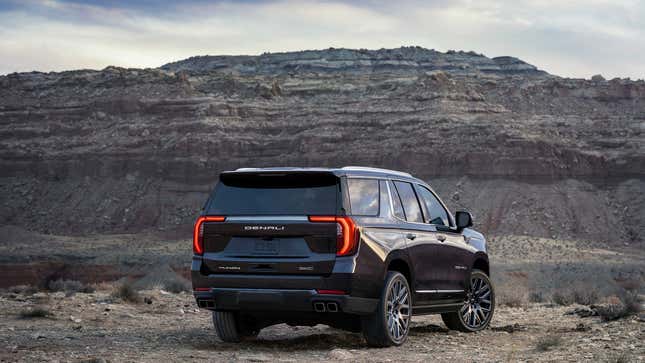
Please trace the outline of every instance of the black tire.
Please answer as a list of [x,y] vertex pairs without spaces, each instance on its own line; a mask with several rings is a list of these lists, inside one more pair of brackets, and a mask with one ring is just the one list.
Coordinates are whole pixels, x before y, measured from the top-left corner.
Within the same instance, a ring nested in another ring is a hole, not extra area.
[[238,342],[242,339],[238,329],[238,320],[236,314],[232,312],[222,311],[213,311],[212,316],[214,326],[217,333],[220,339],[224,342],[229,342],[233,343]]
[[[495,297],[494,288],[488,276],[481,270],[474,269],[471,274],[470,290],[468,294],[467,299],[462,307],[459,311],[440,314],[444,323],[449,329],[465,332],[475,332],[480,331],[488,327],[492,319],[495,307]],[[473,281],[481,280],[483,285],[484,281],[489,288],[490,293],[486,295],[487,291],[483,291],[484,299],[489,298],[486,300],[481,299],[481,295],[474,298],[473,295],[481,289],[474,291],[477,287]],[[487,314],[483,320],[480,313]],[[472,306],[476,306],[478,308],[473,310]],[[489,304],[485,304],[484,301],[489,301]],[[473,321],[469,318],[473,316]],[[488,312],[485,311],[487,307]],[[475,319],[479,319],[477,322]]]
[[258,335],[260,329],[256,329],[250,322],[244,320],[238,313],[223,311],[213,311],[212,315],[213,323],[218,335],[222,341],[234,343],[239,341],[247,337],[254,337]]
[[[405,276],[398,272],[394,271],[388,271],[377,308],[373,315],[362,318],[362,333],[369,346],[376,347],[398,346],[404,343],[407,339],[412,312],[411,296],[409,284]],[[402,333],[397,337],[393,336],[388,326],[388,301],[392,296],[392,289],[394,285],[399,286],[404,286],[407,292],[407,322]]]

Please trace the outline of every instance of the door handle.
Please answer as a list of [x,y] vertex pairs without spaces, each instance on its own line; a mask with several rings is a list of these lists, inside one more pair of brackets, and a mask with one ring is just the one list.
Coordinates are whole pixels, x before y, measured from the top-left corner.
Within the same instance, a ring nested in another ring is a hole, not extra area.
[[437,238],[440,242],[444,242],[446,240],[446,236],[444,235],[439,234],[438,236],[437,234]]
[[411,233],[407,233],[406,236],[406,238],[410,240],[414,240],[417,237],[416,234]]

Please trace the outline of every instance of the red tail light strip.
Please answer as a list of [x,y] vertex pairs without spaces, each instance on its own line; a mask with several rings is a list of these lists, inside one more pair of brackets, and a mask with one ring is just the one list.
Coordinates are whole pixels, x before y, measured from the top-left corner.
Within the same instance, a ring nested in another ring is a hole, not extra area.
[[356,250],[359,241],[358,230],[350,217],[344,216],[309,216],[309,221],[314,222],[331,223],[336,222],[341,227],[342,235],[339,235],[337,239],[337,256],[344,256],[353,254]]
[[195,223],[193,233],[193,251],[195,254],[202,255],[204,251],[203,248],[203,223],[208,222],[221,222],[225,221],[226,217],[222,216],[200,216]]

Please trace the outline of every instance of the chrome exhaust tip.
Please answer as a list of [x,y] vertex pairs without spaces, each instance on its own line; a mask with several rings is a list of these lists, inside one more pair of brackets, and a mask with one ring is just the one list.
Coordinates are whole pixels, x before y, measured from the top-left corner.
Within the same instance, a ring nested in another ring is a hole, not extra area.
[[336,302],[331,302],[327,303],[327,310],[332,313],[335,313],[339,311],[338,306]]
[[322,313],[326,311],[325,303],[323,302],[316,302],[312,305],[314,305],[314,310],[319,313]]

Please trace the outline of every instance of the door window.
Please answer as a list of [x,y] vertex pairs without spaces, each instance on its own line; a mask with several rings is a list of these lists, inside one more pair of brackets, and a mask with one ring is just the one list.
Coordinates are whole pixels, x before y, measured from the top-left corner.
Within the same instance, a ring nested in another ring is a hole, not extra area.
[[410,222],[423,223],[423,219],[421,209],[412,185],[410,183],[404,182],[395,181],[394,183],[402,202],[402,203],[406,218],[406,220]]
[[428,213],[427,220],[428,223],[438,225],[449,226],[448,214],[439,201],[432,192],[423,186],[419,185],[420,198],[425,205]]
[[397,218],[404,220],[406,219],[402,204],[400,197],[391,181],[388,181],[389,185],[390,192],[390,196],[392,201],[393,213]]

